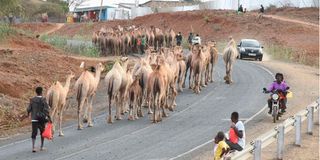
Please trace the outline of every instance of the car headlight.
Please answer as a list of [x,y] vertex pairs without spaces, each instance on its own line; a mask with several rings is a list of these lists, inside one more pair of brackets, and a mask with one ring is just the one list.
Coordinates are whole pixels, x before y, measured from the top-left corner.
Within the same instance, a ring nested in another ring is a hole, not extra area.
[[278,100],[279,97],[278,94],[272,94],[272,99],[274,100]]
[[245,48],[242,48],[241,46],[240,51],[241,52],[245,52]]

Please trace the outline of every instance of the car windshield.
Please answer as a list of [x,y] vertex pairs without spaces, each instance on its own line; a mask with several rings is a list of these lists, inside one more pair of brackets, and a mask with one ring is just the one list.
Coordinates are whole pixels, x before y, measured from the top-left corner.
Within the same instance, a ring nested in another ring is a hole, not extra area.
[[259,48],[260,46],[259,42],[257,41],[243,41],[241,45],[243,47],[250,47]]

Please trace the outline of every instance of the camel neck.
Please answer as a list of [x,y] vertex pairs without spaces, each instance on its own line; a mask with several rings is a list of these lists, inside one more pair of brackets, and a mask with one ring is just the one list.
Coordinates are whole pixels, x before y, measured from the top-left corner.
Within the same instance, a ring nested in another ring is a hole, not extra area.
[[98,85],[99,82],[101,73],[101,69],[100,68],[96,70],[95,76],[95,80]]
[[64,88],[67,92],[68,91],[70,86],[71,77],[67,77],[66,82]]

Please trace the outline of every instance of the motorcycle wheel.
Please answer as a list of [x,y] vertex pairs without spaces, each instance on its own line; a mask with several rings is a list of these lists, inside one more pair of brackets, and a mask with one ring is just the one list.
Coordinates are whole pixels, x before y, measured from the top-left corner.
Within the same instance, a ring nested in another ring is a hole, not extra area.
[[273,114],[273,123],[276,123],[276,121],[278,118],[277,119],[278,115],[277,114]]

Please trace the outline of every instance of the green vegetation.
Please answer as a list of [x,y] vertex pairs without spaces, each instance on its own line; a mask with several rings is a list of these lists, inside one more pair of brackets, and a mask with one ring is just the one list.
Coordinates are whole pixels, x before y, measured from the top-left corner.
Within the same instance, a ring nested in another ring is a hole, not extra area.
[[0,17],[5,16],[9,17],[10,15],[22,18],[22,21],[33,21],[38,20],[41,18],[41,14],[46,13],[49,17],[50,18],[57,19],[62,19],[64,20],[65,15],[68,11],[68,5],[66,2],[59,0],[49,0],[45,1],[39,0],[0,0]]
[[40,37],[40,40],[50,44],[67,52],[69,52],[77,54],[84,56],[93,57],[99,57],[99,50],[97,47],[88,45],[89,44],[81,43],[78,45],[70,45],[67,43],[68,39],[67,37],[61,36],[54,36],[44,35]]
[[4,40],[5,39],[9,36],[17,33],[17,31],[8,25],[6,24],[0,24],[0,41]]

